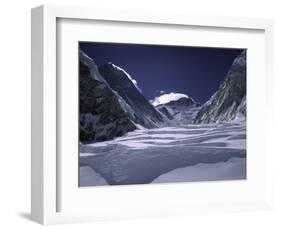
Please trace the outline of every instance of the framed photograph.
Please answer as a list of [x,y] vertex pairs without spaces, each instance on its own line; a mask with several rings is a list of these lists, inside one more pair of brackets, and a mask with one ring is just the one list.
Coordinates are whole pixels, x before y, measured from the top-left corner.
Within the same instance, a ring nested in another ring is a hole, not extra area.
[[94,186],[142,184],[246,179],[246,89],[247,49],[239,49],[179,46],[110,43],[80,42],[79,47],[79,170],[79,186]]
[[272,179],[270,137],[272,126],[271,119],[274,102],[271,88],[274,83],[273,72],[273,24],[270,20],[258,19],[161,14],[153,12],[133,12],[57,6],[42,6],[32,9],[32,219],[43,224],[48,224],[115,219],[179,215],[213,212],[260,210],[271,208]]

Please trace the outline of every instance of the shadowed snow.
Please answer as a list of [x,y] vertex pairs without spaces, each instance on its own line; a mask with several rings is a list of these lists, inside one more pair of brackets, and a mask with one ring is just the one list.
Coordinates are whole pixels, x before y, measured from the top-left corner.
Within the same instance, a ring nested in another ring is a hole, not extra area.
[[222,162],[210,164],[202,163],[192,166],[176,169],[169,172],[160,176],[151,182],[153,183],[160,183],[181,182],[204,181],[227,180],[233,180],[246,179],[246,158],[232,158],[226,162]]
[[80,167],[80,177],[79,186],[86,186],[97,185],[95,186],[102,185],[108,185],[104,178],[99,174],[94,171],[94,170],[87,166],[85,167]]

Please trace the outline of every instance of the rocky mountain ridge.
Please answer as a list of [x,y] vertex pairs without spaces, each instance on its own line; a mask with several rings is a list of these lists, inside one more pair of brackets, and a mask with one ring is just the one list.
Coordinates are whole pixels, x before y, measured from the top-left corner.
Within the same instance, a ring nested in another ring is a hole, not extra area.
[[228,122],[237,118],[242,119],[246,119],[246,61],[246,49],[234,60],[227,74],[225,79],[219,87],[218,91],[214,93],[212,97],[204,104],[198,113],[194,121],[195,124],[210,123],[215,123]]

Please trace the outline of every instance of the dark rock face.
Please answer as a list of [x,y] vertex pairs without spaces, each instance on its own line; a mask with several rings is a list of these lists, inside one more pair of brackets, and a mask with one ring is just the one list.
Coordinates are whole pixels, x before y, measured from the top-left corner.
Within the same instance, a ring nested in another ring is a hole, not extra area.
[[175,101],[171,101],[165,104],[161,104],[156,106],[156,108],[160,111],[167,117],[171,120],[172,120],[177,124],[181,124],[183,125],[192,123],[196,115],[200,108],[200,104],[196,102],[191,98],[190,97],[186,98],[184,97]]
[[186,107],[184,108],[191,107],[196,107],[200,106],[200,104],[196,102],[191,98],[190,97],[188,98],[183,97],[175,101],[170,101],[170,102],[165,104],[165,106],[174,107],[172,106],[177,107]]
[[134,121],[144,127],[149,128],[153,128],[162,126],[162,125],[169,120],[162,114],[152,105],[150,103],[143,95],[138,88],[136,84],[124,70],[119,67],[112,64],[104,64],[106,65],[99,66],[98,69],[103,78],[107,81],[108,85],[131,107],[134,112]]
[[132,113],[128,105],[109,87],[107,83],[100,75],[94,62],[82,52],[80,52],[79,87],[80,127],[80,143],[87,143],[110,140],[123,135],[129,131],[135,130],[137,128],[132,119]]
[[230,68],[224,81],[220,86],[217,92],[204,104],[199,112],[196,117],[194,122],[195,124],[206,123],[215,123],[226,122],[234,119],[239,116],[242,117],[246,117],[246,62],[246,49],[236,58]]
[[170,113],[168,109],[164,106],[159,106],[157,107],[159,111],[165,115],[168,119],[172,120],[173,118],[172,114]]

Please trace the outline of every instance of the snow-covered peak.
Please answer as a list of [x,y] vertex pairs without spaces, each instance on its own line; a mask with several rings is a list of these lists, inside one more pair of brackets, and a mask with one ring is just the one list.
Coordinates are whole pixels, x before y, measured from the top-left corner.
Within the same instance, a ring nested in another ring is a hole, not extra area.
[[107,63],[110,65],[115,69],[122,72],[126,75],[129,80],[131,80],[132,83],[140,90],[138,87],[137,82],[136,80],[131,77],[129,73],[128,73],[122,68],[110,62]]
[[188,98],[186,99],[191,98],[188,95],[180,93],[176,93],[172,92],[168,94],[163,94],[158,97],[155,97],[152,101],[151,99],[151,103],[155,106],[163,104],[166,104],[172,101],[176,101],[182,98]]

